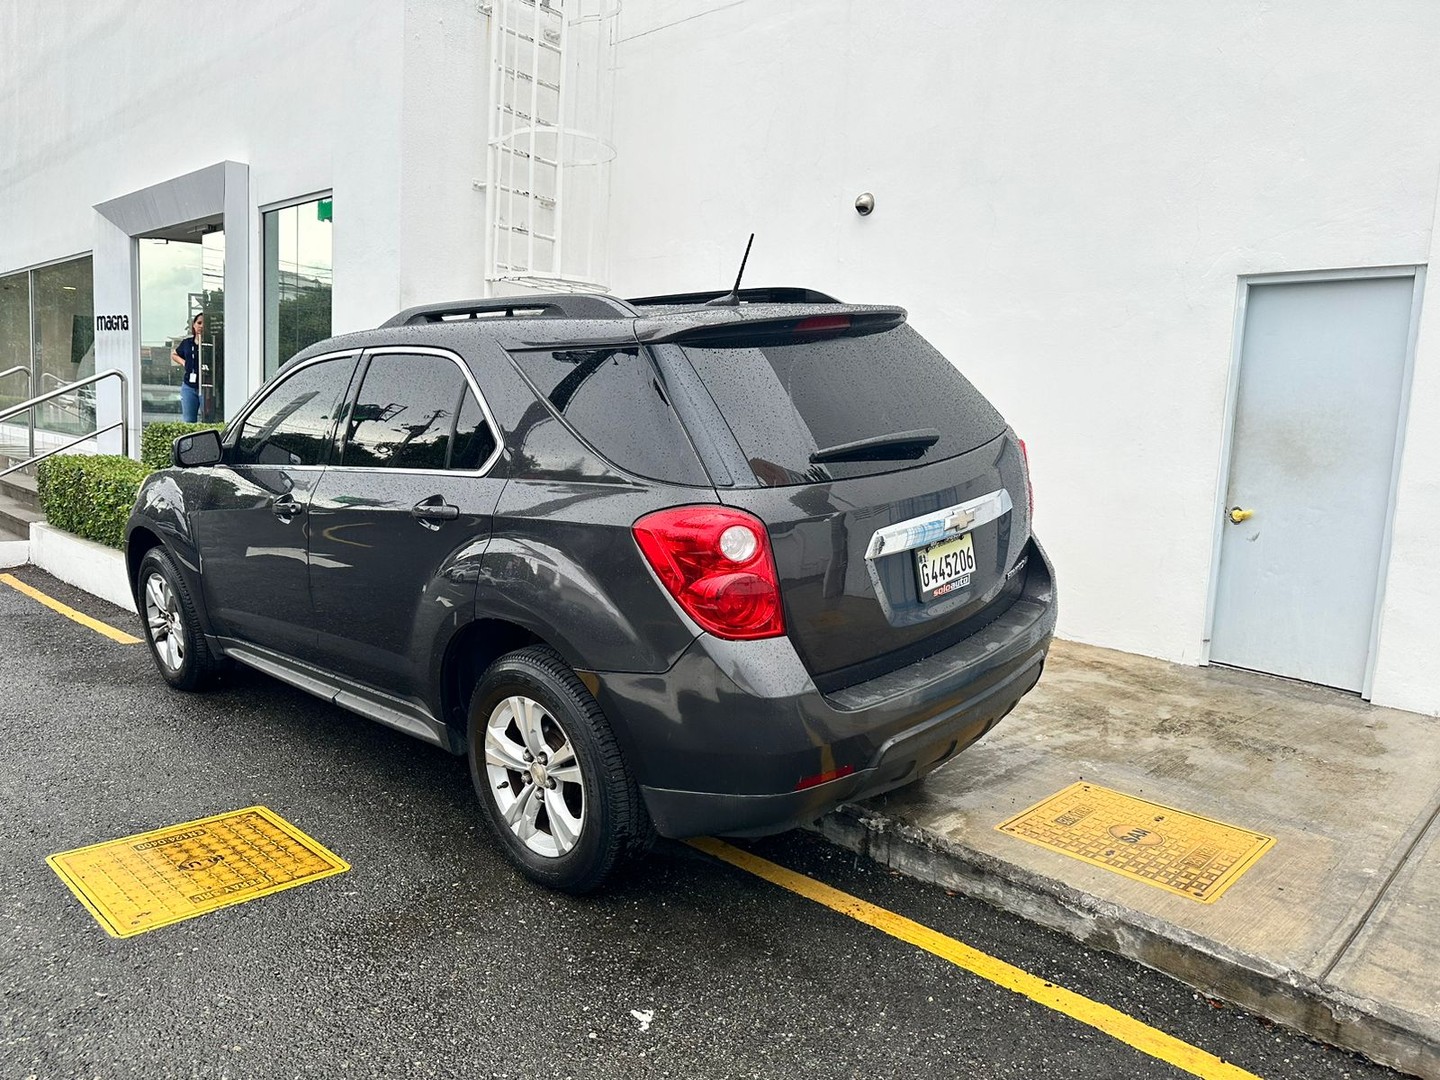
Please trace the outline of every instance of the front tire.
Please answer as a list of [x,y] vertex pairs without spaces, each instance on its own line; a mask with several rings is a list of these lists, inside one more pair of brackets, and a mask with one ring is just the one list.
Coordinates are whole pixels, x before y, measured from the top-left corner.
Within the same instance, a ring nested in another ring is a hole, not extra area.
[[627,855],[647,848],[654,831],[603,712],[575,674],[552,649],[533,647],[506,654],[491,666],[472,697],[469,713],[469,756],[471,775],[488,829],[514,865],[535,882],[566,892],[585,893],[600,887]]
[[193,691],[201,688],[221,672],[223,661],[209,649],[188,590],[170,555],[160,546],[147,551],[141,561],[137,576],[137,602],[152,657],[160,673],[170,685],[180,690]]

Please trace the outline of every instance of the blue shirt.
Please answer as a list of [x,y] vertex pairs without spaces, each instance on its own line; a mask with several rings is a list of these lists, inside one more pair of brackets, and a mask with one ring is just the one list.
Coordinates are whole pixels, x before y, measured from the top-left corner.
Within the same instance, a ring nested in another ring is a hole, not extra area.
[[184,360],[184,384],[198,389],[198,351],[195,339],[191,336],[184,339],[176,346],[174,351]]

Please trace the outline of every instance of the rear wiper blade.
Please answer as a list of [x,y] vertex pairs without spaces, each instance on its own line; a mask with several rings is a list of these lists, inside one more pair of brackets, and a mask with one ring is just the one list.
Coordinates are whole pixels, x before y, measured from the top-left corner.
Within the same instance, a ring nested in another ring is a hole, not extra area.
[[836,445],[818,450],[811,454],[809,460],[813,464],[832,462],[870,460],[917,460],[940,439],[938,430],[927,428],[888,434]]

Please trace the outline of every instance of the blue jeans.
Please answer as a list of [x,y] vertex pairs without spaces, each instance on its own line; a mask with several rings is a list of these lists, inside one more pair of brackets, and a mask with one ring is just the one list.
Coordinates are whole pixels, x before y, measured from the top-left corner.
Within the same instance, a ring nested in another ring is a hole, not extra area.
[[182,384],[180,390],[181,413],[183,421],[192,423],[197,421],[201,400],[198,391],[188,384]]

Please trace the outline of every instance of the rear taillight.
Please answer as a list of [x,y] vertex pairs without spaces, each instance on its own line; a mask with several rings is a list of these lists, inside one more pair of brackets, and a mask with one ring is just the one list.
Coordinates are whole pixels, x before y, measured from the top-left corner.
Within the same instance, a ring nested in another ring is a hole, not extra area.
[[1034,503],[1033,488],[1028,457],[1028,451],[1025,441],[1017,438],[1022,454],[1027,495],[1029,518],[1032,523],[1034,518]]
[[737,641],[782,636],[784,628],[778,581],[767,532],[760,519],[739,510],[711,505],[683,507],[656,512],[638,520],[632,528],[637,544],[664,586],[694,621],[716,636]]

